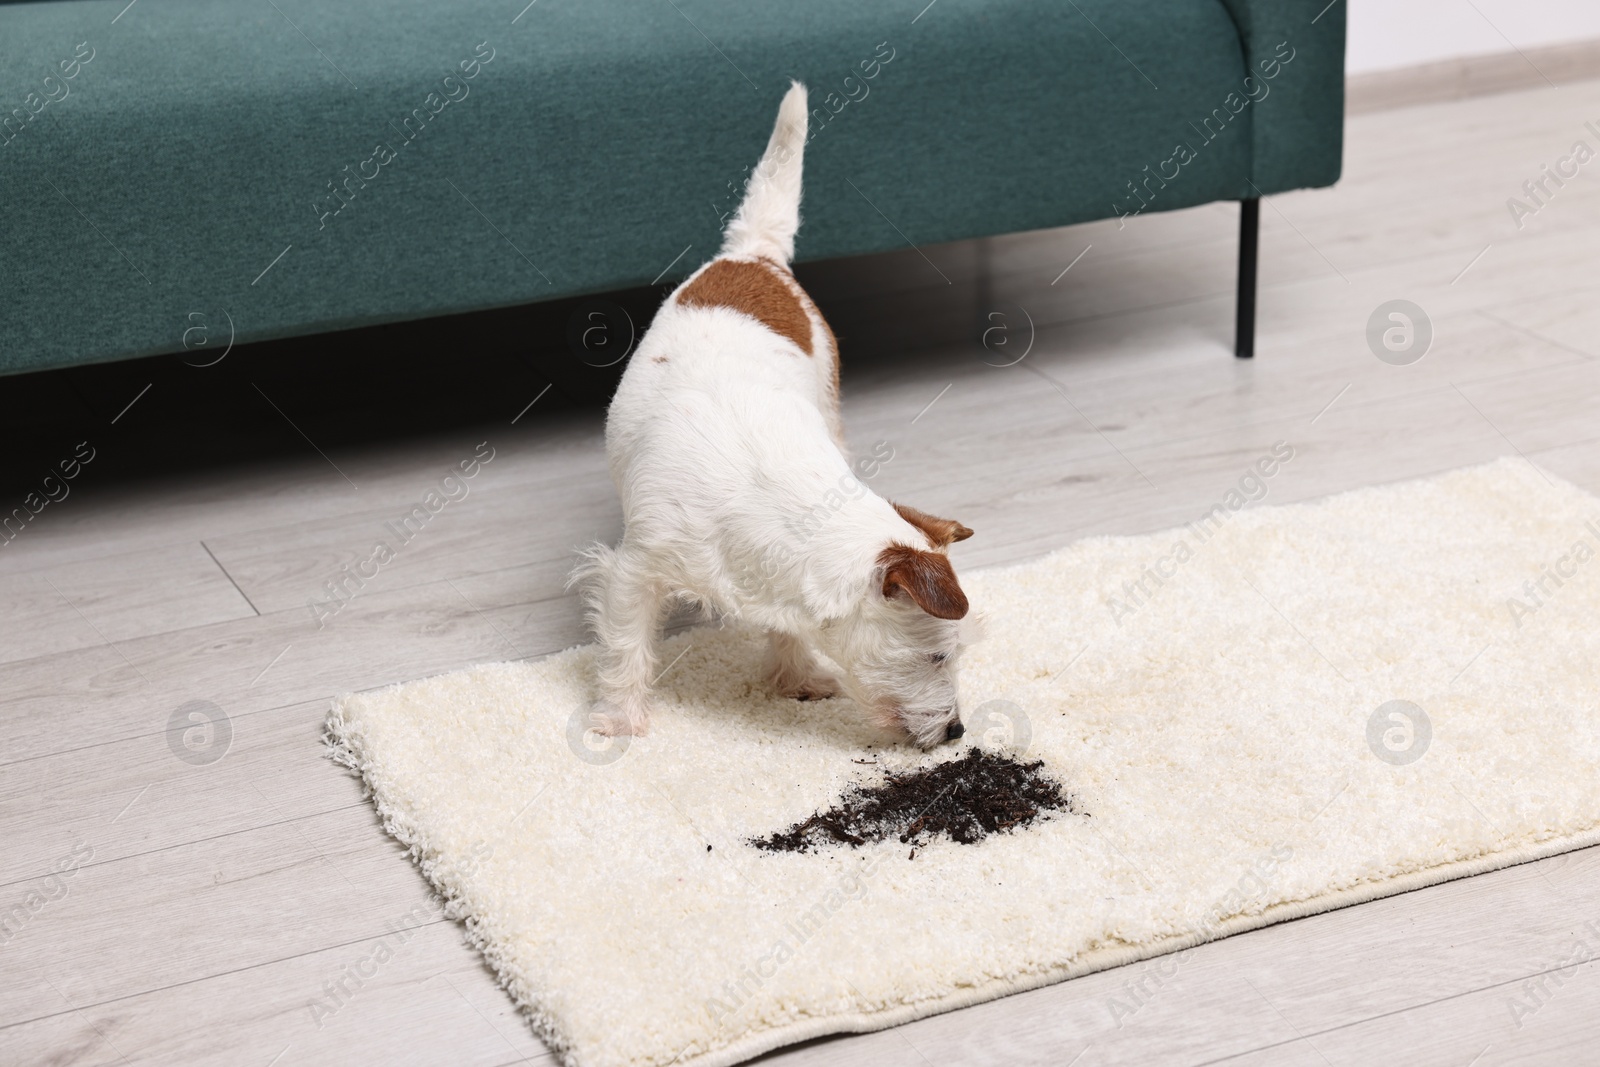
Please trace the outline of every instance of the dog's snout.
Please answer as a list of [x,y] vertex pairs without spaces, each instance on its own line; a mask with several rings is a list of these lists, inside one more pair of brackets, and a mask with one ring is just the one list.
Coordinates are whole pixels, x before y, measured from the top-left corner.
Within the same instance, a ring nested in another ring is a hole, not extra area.
[[960,738],[965,734],[964,726],[960,719],[953,719],[947,727],[945,736],[946,740],[952,741]]

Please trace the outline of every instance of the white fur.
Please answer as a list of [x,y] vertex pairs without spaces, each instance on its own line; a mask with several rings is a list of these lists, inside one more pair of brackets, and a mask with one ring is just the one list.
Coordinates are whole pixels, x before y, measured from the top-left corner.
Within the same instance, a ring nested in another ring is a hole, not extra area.
[[[930,550],[928,538],[855,478],[843,452],[833,383],[837,354],[821,318],[812,312],[812,355],[737,310],[680,306],[674,293],[662,307],[626,370],[608,413],[606,436],[610,470],[621,499],[627,529],[618,547],[592,546],[574,580],[583,580],[600,652],[595,727],[605,733],[644,733],[648,727],[652,683],[664,666],[656,650],[660,618],[669,599],[690,600],[723,617],[747,621],[771,635],[770,680],[781,693],[804,699],[827,697],[838,688],[921,745],[936,744],[959,719],[954,679],[960,624],[931,617],[903,596],[884,597],[879,553],[892,543]],[[773,134],[728,230],[721,259],[790,261],[799,220],[802,156],[806,132],[806,91],[796,83],[783,99]],[[842,668],[837,684],[818,664],[811,652],[818,649]],[[810,514],[809,532],[797,532]]]
[[794,237],[799,228],[803,155],[807,132],[807,94],[803,85],[794,82],[781,103],[776,122],[765,151],[747,183],[745,198],[726,229],[721,255],[741,258],[760,256],[786,263],[792,262]]

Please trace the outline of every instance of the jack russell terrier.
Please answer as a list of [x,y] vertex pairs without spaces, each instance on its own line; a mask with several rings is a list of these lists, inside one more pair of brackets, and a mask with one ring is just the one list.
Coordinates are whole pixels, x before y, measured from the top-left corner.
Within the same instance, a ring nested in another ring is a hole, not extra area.
[[[783,99],[772,135],[716,258],[692,274],[663,304],[627,368],[609,409],[605,428],[609,468],[621,500],[626,529],[619,546],[591,546],[572,580],[581,582],[600,649],[592,727],[605,735],[643,735],[648,729],[661,616],[669,601],[693,602],[717,616],[759,627],[769,635],[769,679],[776,692],[801,700],[828,698],[842,690],[886,728],[924,748],[963,736],[955,676],[969,607],[946,550],[973,533],[964,525],[881,499],[857,480],[846,457],[839,408],[838,351],[832,331],[788,268],[800,219],[802,153],[807,137],[806,89],[796,82]],[[823,652],[843,673],[837,680],[822,669],[812,650]]]

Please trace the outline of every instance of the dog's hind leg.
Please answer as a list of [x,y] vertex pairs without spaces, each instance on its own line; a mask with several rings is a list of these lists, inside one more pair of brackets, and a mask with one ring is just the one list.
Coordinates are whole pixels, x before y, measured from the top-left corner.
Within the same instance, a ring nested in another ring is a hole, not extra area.
[[599,694],[591,713],[591,726],[603,735],[645,735],[648,731],[650,712],[650,691],[657,669],[657,641],[665,591],[652,578],[647,558],[625,542],[615,550],[599,547],[592,550],[583,574],[590,619],[600,647],[597,662]]
[[803,642],[793,636],[776,631],[768,631],[769,646],[767,666],[769,679],[775,691],[781,695],[801,700],[823,699],[837,695],[839,689],[837,681],[822,669]]

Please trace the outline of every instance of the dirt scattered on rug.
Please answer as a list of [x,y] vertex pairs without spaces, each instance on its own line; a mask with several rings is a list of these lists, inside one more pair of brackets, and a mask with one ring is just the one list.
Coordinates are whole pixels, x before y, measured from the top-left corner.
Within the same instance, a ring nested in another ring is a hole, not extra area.
[[767,837],[751,839],[749,843],[758,849],[777,852],[807,852],[826,846],[843,844],[855,848],[893,838],[918,847],[942,835],[962,844],[975,844],[991,834],[1028,826],[1054,812],[1076,813],[1074,798],[1044,770],[1043,760],[1025,764],[1013,758],[973,748],[964,757],[924,769],[898,774],[890,772],[882,784],[854,786],[834,806]]

